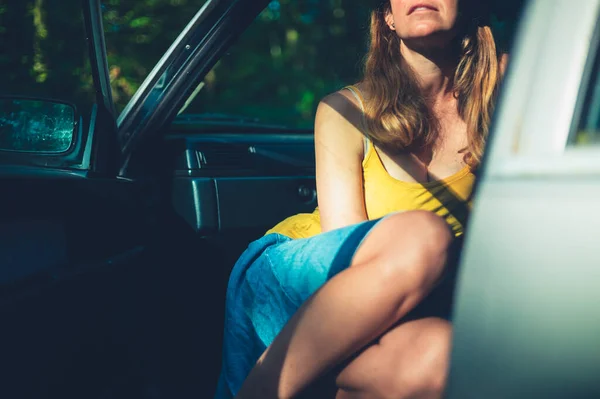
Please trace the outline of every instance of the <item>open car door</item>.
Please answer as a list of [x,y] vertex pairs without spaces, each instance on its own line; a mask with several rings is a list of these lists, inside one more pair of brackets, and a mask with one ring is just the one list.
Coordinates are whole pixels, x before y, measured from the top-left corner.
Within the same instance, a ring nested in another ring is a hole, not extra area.
[[[148,319],[140,315],[141,304],[148,301],[146,280],[138,268],[147,264],[148,222],[141,205],[143,194],[133,182],[117,177],[120,150],[117,144],[117,131],[104,45],[100,1],[67,0],[59,2],[9,2],[0,7],[0,38],[3,48],[0,64],[3,77],[0,89],[0,180],[3,196],[0,214],[0,312],[2,320],[0,352],[0,395],[9,398],[102,397],[110,392],[141,386],[142,372],[134,367],[136,354],[148,335],[140,334],[139,339],[131,339],[140,331],[149,329]],[[139,286],[133,299],[131,289]]]
[[489,147],[464,250],[455,302],[453,351],[447,397],[453,399],[600,398],[600,319],[597,314],[600,304],[600,257],[597,234],[600,216],[594,211],[600,194],[600,147],[599,24],[600,2],[596,0],[578,2],[576,7],[568,0],[535,0],[529,2],[521,22]]

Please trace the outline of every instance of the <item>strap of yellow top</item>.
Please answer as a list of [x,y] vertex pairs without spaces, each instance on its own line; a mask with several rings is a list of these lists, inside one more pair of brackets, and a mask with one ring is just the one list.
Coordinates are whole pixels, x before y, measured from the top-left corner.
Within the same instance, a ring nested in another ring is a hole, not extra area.
[[[359,103],[362,112],[363,120],[363,124],[365,121],[365,115],[364,98],[361,93],[359,89],[354,85],[349,85],[344,88],[348,90],[352,93]],[[362,158],[366,158],[368,150],[369,150],[369,140],[367,136],[365,136],[364,145],[364,157]]]
[[365,109],[364,104],[364,99],[361,92],[360,91],[355,85],[349,85],[345,87],[345,88],[349,90],[354,96],[357,100],[358,101],[364,116]]

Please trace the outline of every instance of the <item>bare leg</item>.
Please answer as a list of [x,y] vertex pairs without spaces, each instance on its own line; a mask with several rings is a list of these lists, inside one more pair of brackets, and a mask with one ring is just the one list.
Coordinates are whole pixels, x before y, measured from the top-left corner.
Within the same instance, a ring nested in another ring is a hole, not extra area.
[[237,397],[241,399],[256,398],[290,398],[296,395],[321,375],[348,358],[384,333],[413,308],[427,295],[442,273],[451,236],[449,229],[444,221],[430,212],[414,211],[394,215],[385,219],[374,228],[357,251],[350,267],[334,277],[310,298],[296,313],[257,363],[244,383]]
[[451,326],[446,320],[435,318],[424,318],[403,323],[384,334],[378,342],[370,346],[362,352],[341,371],[336,380],[339,389],[336,399],[436,399],[441,398],[446,381],[449,359],[451,339]]

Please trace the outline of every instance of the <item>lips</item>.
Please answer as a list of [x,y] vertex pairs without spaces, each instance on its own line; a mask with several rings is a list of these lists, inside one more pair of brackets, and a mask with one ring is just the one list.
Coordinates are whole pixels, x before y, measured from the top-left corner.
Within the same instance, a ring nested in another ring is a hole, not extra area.
[[427,10],[434,11],[438,11],[438,9],[432,5],[428,3],[418,3],[409,8],[408,15],[412,14],[416,11]]

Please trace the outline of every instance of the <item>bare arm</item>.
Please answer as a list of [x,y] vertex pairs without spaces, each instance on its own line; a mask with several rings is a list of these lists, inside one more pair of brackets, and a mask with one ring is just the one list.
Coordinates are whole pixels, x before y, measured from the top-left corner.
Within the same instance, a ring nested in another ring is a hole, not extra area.
[[320,211],[322,228],[323,232],[361,222],[367,220],[364,200],[362,166],[364,142],[364,137],[359,128],[362,116],[359,106],[354,98],[338,92],[330,95],[323,99],[318,106],[315,123],[316,182],[317,180],[318,203]]

